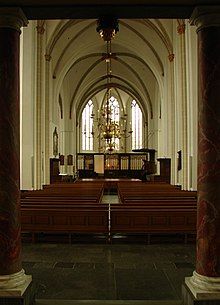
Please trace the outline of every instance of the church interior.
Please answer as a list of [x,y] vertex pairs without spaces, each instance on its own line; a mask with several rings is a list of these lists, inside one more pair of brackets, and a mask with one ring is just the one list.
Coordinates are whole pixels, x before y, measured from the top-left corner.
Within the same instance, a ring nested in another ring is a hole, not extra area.
[[0,3],[0,89],[2,93],[0,99],[0,195],[0,305],[100,305],[220,305],[220,245],[218,232],[220,228],[219,157],[220,118],[218,96],[220,81],[220,36],[220,8],[218,1],[197,3],[184,0],[177,5],[171,0],[165,5],[159,0],[154,4],[149,0],[136,2],[119,0],[106,3],[84,1],[80,4],[68,0],[40,3],[22,0],[16,5],[11,1]]
[[[171,159],[170,172],[171,184],[180,185],[185,190],[196,190],[197,178],[197,38],[195,28],[185,19],[123,19],[107,21],[117,28],[115,37],[108,41],[102,39],[97,31],[97,20],[87,20],[58,20],[30,21],[27,27],[23,28],[21,38],[21,70],[23,71],[21,81],[21,143],[21,190],[40,189],[42,185],[50,183],[51,175],[59,165],[58,175],[72,175],[79,171],[94,168],[94,154],[101,175],[110,165],[113,170],[119,168],[118,154],[124,156],[121,166],[128,170],[130,169],[126,161],[132,151],[145,148],[156,150],[156,173],[160,172],[158,159]],[[115,128],[111,151],[103,139],[103,129],[106,123],[105,110],[108,93],[110,99],[111,121],[116,123]],[[133,170],[141,170],[142,156],[140,153],[131,165]],[[115,154],[115,165],[113,156],[110,161],[102,159],[101,154]],[[181,154],[182,168],[178,168],[179,153]],[[92,173],[83,173],[85,178],[91,177]],[[58,148],[54,147],[54,142],[58,142]],[[61,155],[61,163],[53,159],[58,159]],[[106,26],[106,19],[100,21]]]

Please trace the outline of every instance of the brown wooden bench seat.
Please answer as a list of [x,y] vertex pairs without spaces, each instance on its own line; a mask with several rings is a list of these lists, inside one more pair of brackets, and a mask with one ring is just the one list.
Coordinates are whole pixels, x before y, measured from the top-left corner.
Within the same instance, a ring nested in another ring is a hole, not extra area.
[[145,202],[147,203],[149,201],[155,202],[159,201],[170,202],[183,201],[196,202],[197,200],[193,197],[173,197],[175,196],[169,197],[159,197],[161,196],[153,197],[143,197],[140,196],[136,197],[131,197],[127,198],[122,202],[123,201],[119,201],[123,204],[131,203],[136,202]]
[[149,201],[143,201],[137,202],[137,201],[121,204],[119,205],[123,208],[124,207],[146,207],[146,208],[151,207],[155,208],[170,207],[174,208],[175,207],[179,208],[180,207],[192,207],[196,208],[196,202],[191,201],[179,200],[172,201],[166,200],[168,201],[159,200],[153,201],[147,200]]
[[166,191],[187,193],[191,193],[191,194],[196,196],[196,192],[194,191],[188,191],[180,190],[178,186],[171,185],[169,184],[151,183],[140,183],[142,182],[136,183],[127,183],[119,182],[118,185],[118,190],[122,192],[150,192],[166,192]]
[[43,206],[23,207],[21,209],[21,216],[22,232],[28,232],[32,234],[32,241],[36,240],[35,239],[35,233],[65,233],[69,234],[76,233],[99,233],[108,234],[109,231],[108,226],[108,207],[104,205],[102,207],[101,205],[93,207],[90,206],[84,207],[80,206],[63,207],[59,206],[53,208],[49,206],[41,207]]
[[67,208],[73,208],[71,209],[78,208],[99,208],[103,206],[108,206],[108,204],[92,203],[86,201],[74,202],[66,202],[65,200],[59,201],[55,201],[53,202],[49,201],[39,202],[38,200],[34,200],[32,201],[27,201],[25,204],[24,201],[21,205],[21,209],[26,208],[32,209],[37,208],[42,208],[40,209],[49,208],[58,208],[62,209]]
[[52,188],[76,188],[83,187],[87,188],[90,187],[94,187],[98,188],[99,187],[103,187],[104,183],[104,181],[102,182],[95,180],[97,181],[92,182],[84,181],[85,182],[80,181],[72,183],[59,183],[61,182],[45,185],[43,185],[44,190],[45,189]]
[[102,205],[100,203],[96,203],[88,201],[67,201],[63,200],[59,201],[43,201],[39,202],[38,200],[35,200],[31,201],[23,202],[20,207],[38,205],[43,207],[45,205],[52,207],[55,206],[75,206],[79,205],[84,206],[98,206]]
[[21,204],[24,203],[34,201],[43,202],[47,201],[48,202],[50,201],[51,203],[56,202],[62,201],[69,202],[87,202],[96,203],[100,203],[101,198],[91,197],[61,197],[63,196],[57,197],[37,197],[31,196],[33,197],[27,197],[23,199],[21,199]]
[[139,183],[136,182],[132,183],[126,183],[118,182],[117,184],[119,189],[130,189],[134,188],[147,189],[163,189],[182,190],[177,186],[169,184],[151,183],[143,183],[139,182]]
[[171,198],[179,199],[183,199],[183,201],[186,197],[186,200],[195,200],[196,198],[197,197],[192,194],[188,193],[172,192],[158,192],[160,193],[150,192],[146,193],[146,192],[139,192],[134,193],[124,192],[119,192],[119,197],[121,202],[123,203],[127,201],[136,200],[141,200],[158,199],[162,200],[163,199],[173,199]]
[[146,195],[151,194],[157,196],[155,195],[160,195],[173,194],[178,196],[179,195],[192,196],[196,197],[196,192],[187,191],[175,190],[156,190],[148,189],[150,190],[142,189],[127,189],[121,190],[123,189],[118,189],[119,191],[119,195],[122,194],[122,195],[127,194],[139,195],[140,194]]
[[32,196],[72,196],[76,195],[81,196],[85,195],[90,196],[99,196],[102,194],[102,190],[92,190],[84,189],[86,190],[79,189],[81,190],[61,190],[63,191],[57,190],[43,191],[41,190],[37,191],[33,191],[27,192],[23,194],[23,197]]
[[103,190],[102,189],[94,190],[91,191],[86,189],[84,190],[79,190],[69,191],[69,188],[66,192],[65,190],[59,191],[60,190],[53,191],[55,190],[47,191],[43,190],[37,191],[30,191],[23,194],[21,200],[29,199],[34,198],[39,198],[39,200],[44,200],[44,198],[50,198],[52,201],[52,198],[58,199],[59,198],[65,198],[69,200],[89,200],[95,202],[100,202],[102,198],[103,194]]
[[194,202],[195,204],[196,200],[193,198],[188,197],[190,198],[181,197],[177,198],[171,197],[167,197],[165,200],[164,197],[160,197],[154,198],[156,197],[152,197],[148,198],[130,198],[125,200],[124,199],[122,203],[120,200],[121,204],[127,204],[140,203],[140,205],[143,201],[143,205],[144,204],[148,202],[153,202],[158,203],[156,202],[173,203],[171,202],[176,203],[174,202],[178,203],[179,201],[182,202]]
[[139,206],[138,208],[126,206],[121,207],[117,206],[111,206],[111,236],[116,233],[136,234],[137,233],[142,234],[146,234],[148,238],[148,242],[150,242],[150,235],[153,234],[162,234],[160,233],[175,234],[180,233],[184,235],[185,241],[187,243],[187,235],[196,233],[196,207],[161,207],[151,208],[153,207],[146,208],[146,206],[142,207]]

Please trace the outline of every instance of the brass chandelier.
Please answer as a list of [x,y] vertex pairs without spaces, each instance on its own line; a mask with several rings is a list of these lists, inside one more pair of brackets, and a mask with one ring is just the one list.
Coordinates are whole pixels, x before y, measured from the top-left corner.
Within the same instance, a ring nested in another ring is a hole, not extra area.
[[[114,55],[112,54],[111,45],[111,41],[119,30],[118,22],[117,18],[106,17],[100,18],[97,22],[97,31],[106,43],[106,54],[104,58],[106,63],[106,77],[107,81],[106,86],[107,90],[105,95],[106,103],[104,103],[104,107],[102,108],[100,117],[98,119],[98,135],[99,139],[105,141],[105,152],[113,152],[116,148],[116,144],[118,138],[119,140],[122,136],[127,138],[126,133],[126,114],[121,118],[124,123],[120,127],[119,122],[115,121],[115,116],[113,110],[112,104],[110,104],[111,98],[111,89],[112,67],[111,62]],[[130,129],[128,137],[133,132]],[[92,114],[92,118],[94,119],[94,114]],[[92,132],[93,137],[95,132]]]

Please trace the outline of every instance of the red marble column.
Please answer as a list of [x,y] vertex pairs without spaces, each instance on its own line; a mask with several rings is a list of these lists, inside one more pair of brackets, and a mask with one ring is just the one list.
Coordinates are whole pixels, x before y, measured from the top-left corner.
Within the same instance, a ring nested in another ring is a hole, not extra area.
[[199,97],[198,148],[198,207],[197,230],[197,254],[196,271],[201,275],[212,277],[220,277],[220,26],[202,28],[198,33],[199,49]]
[[196,272],[201,275],[209,277],[220,277],[220,23],[213,26],[202,27],[198,30],[199,52],[199,79],[198,132],[198,204],[197,227],[197,251]]
[[20,210],[20,187],[19,183],[20,173],[20,161],[19,157],[20,145],[20,137],[19,132],[20,128],[19,117],[19,37],[19,29],[22,21],[17,15],[16,10],[12,10],[12,15],[7,11],[3,9],[3,13],[6,13],[6,19],[2,15],[2,10],[0,10],[0,276],[15,274],[21,271],[21,241]]
[[15,29],[0,28],[0,101],[0,187],[0,270],[0,274],[10,274],[15,273],[21,270],[21,259],[20,226],[19,203],[20,199],[19,182],[19,148],[19,88],[19,34]]

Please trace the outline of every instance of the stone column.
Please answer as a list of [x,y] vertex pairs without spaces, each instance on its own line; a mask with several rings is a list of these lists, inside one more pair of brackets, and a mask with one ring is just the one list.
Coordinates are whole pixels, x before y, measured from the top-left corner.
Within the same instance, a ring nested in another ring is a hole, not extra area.
[[21,27],[27,25],[27,20],[22,11],[18,8],[0,8],[0,304],[16,304],[15,298],[12,303],[9,300],[5,301],[7,297],[22,295],[31,281],[31,277],[25,275],[21,265],[21,236],[20,213],[20,145],[19,98],[19,36]]
[[[196,299],[197,304],[220,304],[220,6],[207,6],[195,8],[192,18],[192,24],[197,25],[199,60],[199,94],[198,117],[198,185],[197,241],[197,247],[196,270],[191,278],[187,278],[185,288],[183,288],[184,294],[184,304],[194,304],[190,295]],[[186,291],[190,292],[187,296]]]
[[180,62],[181,92],[181,116],[182,118],[181,123],[180,130],[182,141],[181,140],[182,160],[182,179],[181,183],[184,190],[190,189],[189,188],[189,160],[188,139],[188,135],[187,112],[187,106],[188,108],[187,101],[187,92],[186,69],[186,42],[185,23],[181,23],[177,28],[177,31],[179,35],[180,53]]
[[36,129],[34,137],[34,189],[42,189],[43,179],[44,164],[42,159],[44,158],[44,153],[43,140],[44,136],[43,132],[44,128],[44,121],[43,117],[44,111],[44,91],[43,91],[45,80],[45,76],[43,72],[45,67],[44,66],[44,54],[43,49],[44,51],[45,29],[45,20],[38,20],[36,29],[37,33],[37,48],[36,69],[37,73],[36,78],[36,93],[35,116],[35,129]]
[[50,151],[49,147],[50,139],[50,92],[49,88],[50,84],[50,66],[51,56],[46,54],[45,57],[46,62],[45,69],[45,116],[44,121],[45,119],[45,126],[44,149],[45,153],[44,158],[44,184],[50,184]]

